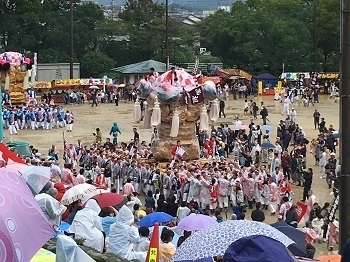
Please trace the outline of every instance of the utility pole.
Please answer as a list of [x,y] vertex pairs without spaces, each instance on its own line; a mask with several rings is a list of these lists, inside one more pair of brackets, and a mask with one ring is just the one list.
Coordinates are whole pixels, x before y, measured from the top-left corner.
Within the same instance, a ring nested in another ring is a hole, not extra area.
[[112,0],[111,3],[111,19],[113,22],[114,18],[114,0]]
[[74,42],[73,37],[74,30],[73,32],[73,0],[70,0],[70,79],[72,79],[74,78],[73,65],[74,47],[73,46]]
[[317,32],[317,8],[318,0],[314,0],[312,1],[313,7],[313,45],[313,68],[314,72],[318,72],[317,50],[318,46],[317,43],[318,39]]
[[165,41],[166,55],[166,70],[164,71],[168,71],[169,69],[169,38],[168,40],[169,36],[168,31],[169,9],[169,0],[166,0],[166,37],[165,35],[166,39]]
[[342,250],[345,242],[350,236],[350,200],[350,157],[350,120],[349,122],[350,114],[350,0],[341,0],[342,4],[341,17],[341,58],[340,67],[341,65],[340,74],[341,72],[340,81],[341,85],[340,90],[340,142],[340,159],[341,169],[339,191],[339,213],[340,225],[339,229],[340,233],[340,241],[339,250]]

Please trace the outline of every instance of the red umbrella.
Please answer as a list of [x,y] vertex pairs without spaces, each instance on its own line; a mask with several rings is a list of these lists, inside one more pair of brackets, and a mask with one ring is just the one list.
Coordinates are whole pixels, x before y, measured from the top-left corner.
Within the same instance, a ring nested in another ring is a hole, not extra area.
[[95,199],[101,208],[108,207],[108,206],[119,207],[124,204],[126,203],[126,199],[121,195],[114,193],[102,193],[92,197],[92,199]]

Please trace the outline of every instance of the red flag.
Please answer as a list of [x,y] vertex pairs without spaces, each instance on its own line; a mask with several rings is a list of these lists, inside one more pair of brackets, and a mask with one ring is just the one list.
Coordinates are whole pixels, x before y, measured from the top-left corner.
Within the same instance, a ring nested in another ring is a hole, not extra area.
[[0,143],[0,160],[2,160],[6,162],[8,164],[15,163],[19,163],[26,164],[26,162],[22,159],[19,157],[12,151],[6,146],[2,143]]
[[154,226],[153,232],[152,235],[150,242],[149,248],[147,254],[147,256],[145,262],[159,262],[159,225],[157,222]]
[[298,209],[296,210],[298,214],[298,220],[297,222],[299,223],[305,214],[307,209],[307,205],[301,202],[297,202]]

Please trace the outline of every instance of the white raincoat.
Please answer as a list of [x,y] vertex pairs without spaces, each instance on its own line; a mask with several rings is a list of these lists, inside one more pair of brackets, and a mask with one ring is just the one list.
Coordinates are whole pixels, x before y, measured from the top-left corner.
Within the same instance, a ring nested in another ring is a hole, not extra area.
[[101,210],[95,199],[91,199],[86,202],[85,208],[77,212],[70,228],[71,231],[75,233],[75,238],[84,238],[85,240],[84,245],[94,248],[102,253],[104,245],[104,237],[102,231],[103,231],[102,222],[102,218],[98,216],[98,215]]
[[135,252],[133,249],[133,244],[137,243],[140,238],[136,227],[131,226],[134,220],[134,217],[130,209],[124,205],[119,211],[117,215],[117,219],[115,223],[111,225],[110,229],[109,240],[109,244],[107,248],[107,252],[110,252],[128,260],[137,259],[143,262],[145,261],[148,252]]
[[56,258],[56,262],[82,262],[80,261],[89,262],[93,262],[96,260],[94,260],[81,249],[73,239],[67,236],[63,235],[62,235],[57,236]]
[[68,208],[62,205],[54,198],[50,195],[45,193],[42,193],[35,196],[35,199],[51,226],[58,225],[56,226],[60,226],[61,216],[66,210]]

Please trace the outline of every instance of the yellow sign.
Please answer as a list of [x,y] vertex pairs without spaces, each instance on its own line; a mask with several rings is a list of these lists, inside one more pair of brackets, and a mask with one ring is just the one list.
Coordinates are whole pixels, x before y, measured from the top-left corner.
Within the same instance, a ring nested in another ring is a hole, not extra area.
[[277,82],[276,93],[281,94],[283,93],[282,82],[280,81]]
[[158,249],[156,248],[150,248],[149,258],[148,262],[157,262],[157,255]]
[[258,81],[258,95],[263,95],[263,85],[262,81]]
[[67,86],[76,85],[80,85],[80,79],[67,79],[65,80],[54,80],[54,86]]
[[337,73],[322,73],[321,76],[322,79],[337,79],[339,78],[339,74]]

